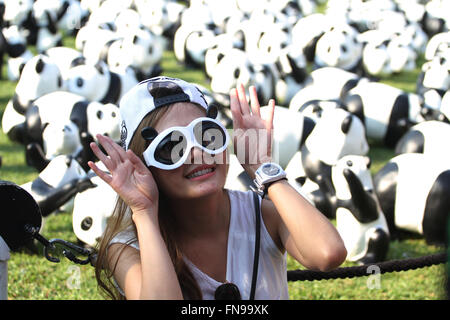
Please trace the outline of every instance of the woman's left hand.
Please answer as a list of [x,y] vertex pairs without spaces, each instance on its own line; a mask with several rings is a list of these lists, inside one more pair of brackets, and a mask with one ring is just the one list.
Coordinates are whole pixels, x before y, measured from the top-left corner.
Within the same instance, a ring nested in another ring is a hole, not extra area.
[[275,106],[275,102],[272,98],[268,103],[269,111],[265,120],[261,117],[259,100],[258,100],[256,88],[251,85],[249,89],[250,97],[250,106],[247,100],[244,86],[242,84],[230,91],[230,107],[233,119],[233,135],[234,151],[244,169],[253,177],[256,170],[263,163],[272,161],[272,142],[273,120]]

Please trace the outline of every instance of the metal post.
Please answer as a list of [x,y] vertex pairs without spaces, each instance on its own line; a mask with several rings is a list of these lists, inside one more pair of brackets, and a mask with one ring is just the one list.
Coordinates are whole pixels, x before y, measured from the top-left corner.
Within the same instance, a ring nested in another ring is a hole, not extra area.
[[0,300],[7,300],[8,296],[7,292],[8,286],[8,274],[7,261],[8,261],[10,257],[9,248],[0,235]]

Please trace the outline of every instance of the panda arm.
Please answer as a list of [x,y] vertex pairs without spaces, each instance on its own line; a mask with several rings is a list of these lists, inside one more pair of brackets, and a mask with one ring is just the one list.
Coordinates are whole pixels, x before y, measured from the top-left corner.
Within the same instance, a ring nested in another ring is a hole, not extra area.
[[297,260],[301,264],[310,269],[325,271],[333,269],[340,265],[345,260],[347,253],[344,244],[339,234],[336,229],[325,216],[313,206],[304,198],[285,180],[281,180],[269,186],[268,194],[271,200],[272,204],[263,203],[262,209],[263,218],[271,217],[271,220],[265,220],[269,233],[277,235],[287,252]]

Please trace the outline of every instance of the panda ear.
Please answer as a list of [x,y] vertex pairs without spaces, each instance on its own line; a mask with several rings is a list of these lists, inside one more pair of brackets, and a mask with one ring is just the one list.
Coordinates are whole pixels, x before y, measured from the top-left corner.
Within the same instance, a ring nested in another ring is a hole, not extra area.
[[366,165],[368,169],[370,169],[372,162],[370,157],[366,156]]
[[207,117],[214,119],[217,117],[218,113],[218,109],[216,104],[215,103],[211,103],[208,107],[207,111],[206,113]]
[[100,63],[101,62],[97,62],[94,66],[98,71],[101,75],[104,75],[104,71]]
[[153,140],[157,137],[158,133],[153,127],[146,127],[141,130],[141,136],[146,140],[151,142]]
[[45,64],[45,63],[41,58],[39,58],[36,64],[35,69],[38,74],[39,74],[43,71]]
[[341,125],[341,129],[344,134],[347,134],[350,129],[352,121],[352,115],[348,115],[343,121]]

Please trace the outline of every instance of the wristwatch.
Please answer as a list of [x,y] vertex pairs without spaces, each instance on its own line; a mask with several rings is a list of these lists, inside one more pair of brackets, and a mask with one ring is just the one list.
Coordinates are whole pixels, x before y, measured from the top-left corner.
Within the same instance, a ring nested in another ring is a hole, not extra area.
[[274,163],[264,163],[256,170],[255,175],[254,183],[256,187],[255,191],[263,197],[267,194],[267,190],[270,185],[271,184],[282,179],[286,179],[286,173],[278,164]]

